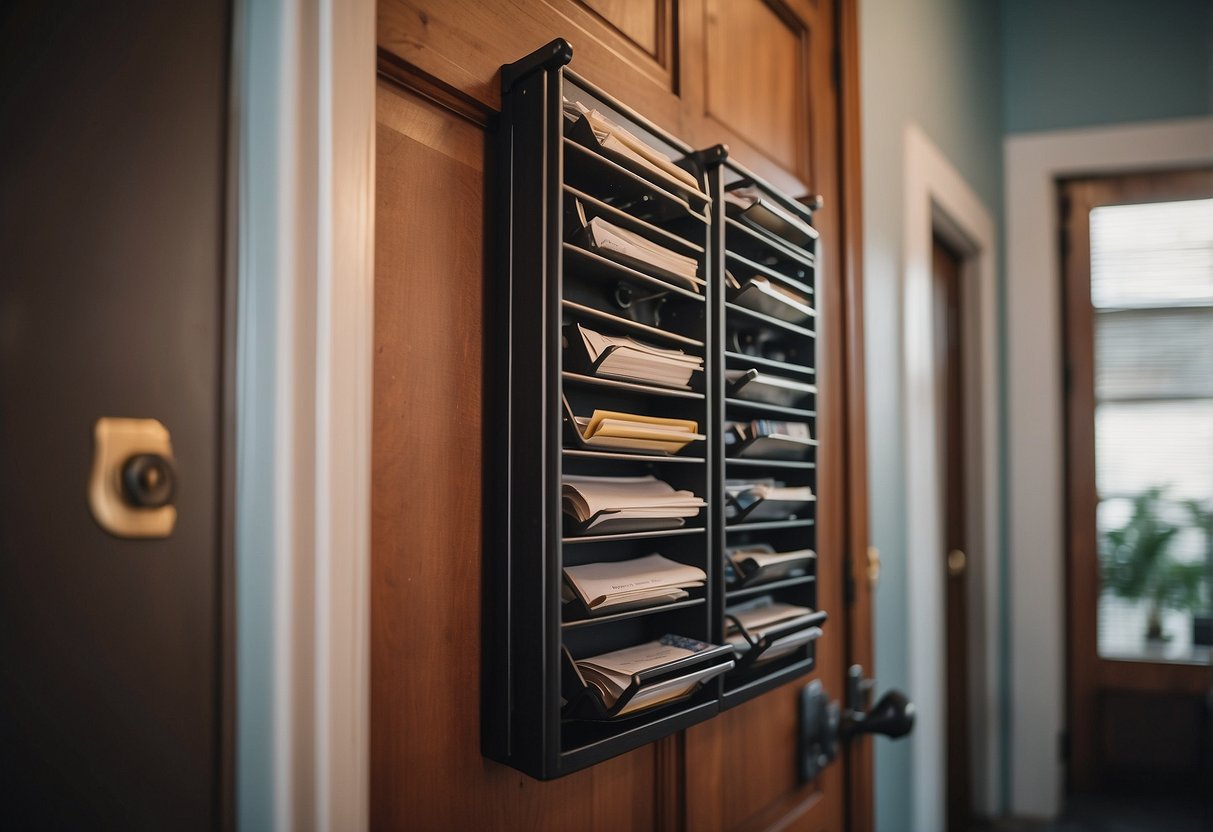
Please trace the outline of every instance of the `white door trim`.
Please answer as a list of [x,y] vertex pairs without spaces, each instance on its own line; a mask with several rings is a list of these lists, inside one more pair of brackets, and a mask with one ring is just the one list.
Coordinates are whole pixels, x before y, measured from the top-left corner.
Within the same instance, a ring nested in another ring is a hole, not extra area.
[[988,210],[954,167],[918,126],[910,123],[905,132],[903,332],[905,415],[910,694],[918,709],[914,743],[913,829],[942,829],[946,824],[946,607],[937,384],[933,342],[932,235],[938,233],[963,256],[962,276],[969,300],[962,311],[966,357],[974,360],[965,367],[968,480],[973,497],[968,504],[970,715],[975,810],[993,816],[999,809],[1001,710],[999,704],[998,622],[999,598],[999,476],[998,341],[995,226]]
[[375,5],[373,0],[271,0],[238,2],[235,9],[234,110],[238,134],[236,487],[237,823],[243,829],[367,829],[369,781],[369,605],[375,123]]
[[1213,119],[1202,118],[1011,136],[1005,142],[1005,179],[1007,262],[1007,335],[1009,462],[1010,689],[1011,812],[1021,816],[1055,817],[1062,808],[1064,770],[1059,751],[1065,716],[1064,471],[1060,282],[1057,236],[1056,180],[1063,177],[1213,164]]

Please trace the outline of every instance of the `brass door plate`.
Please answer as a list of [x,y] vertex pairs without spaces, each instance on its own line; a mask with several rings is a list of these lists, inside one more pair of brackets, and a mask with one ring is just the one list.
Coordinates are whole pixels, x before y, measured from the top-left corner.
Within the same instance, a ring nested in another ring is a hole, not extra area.
[[111,535],[124,538],[161,538],[170,536],[178,514],[172,504],[149,508],[136,506],[124,492],[122,480],[123,467],[133,456],[152,455],[163,458],[170,465],[174,462],[169,431],[157,420],[103,417],[96,422],[94,429],[94,454],[89,486],[89,506],[96,522]]

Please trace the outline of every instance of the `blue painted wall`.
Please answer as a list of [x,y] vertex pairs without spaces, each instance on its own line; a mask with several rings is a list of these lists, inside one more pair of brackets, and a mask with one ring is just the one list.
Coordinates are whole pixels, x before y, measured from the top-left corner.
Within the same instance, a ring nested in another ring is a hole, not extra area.
[[1206,0],[1005,0],[1001,3],[1003,44],[1003,111],[1006,133],[1016,133],[1213,114],[1213,2]]
[[[860,15],[864,198],[866,333],[871,539],[882,553],[883,571],[874,602],[876,670],[880,691],[895,686],[910,693],[906,635],[911,608],[906,596],[905,539],[906,501],[903,427],[901,293],[903,214],[903,135],[906,124],[916,122],[951,161],[999,222],[1002,204],[1002,149],[999,6],[984,0],[860,0]],[[879,832],[911,832],[913,777],[911,748],[915,737],[895,742],[876,738],[876,825]]]

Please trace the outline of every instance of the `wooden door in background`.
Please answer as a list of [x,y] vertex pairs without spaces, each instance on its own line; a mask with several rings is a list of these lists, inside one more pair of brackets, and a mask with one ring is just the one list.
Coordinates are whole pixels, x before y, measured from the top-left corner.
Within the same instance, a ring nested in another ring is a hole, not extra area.
[[[1066,405],[1068,784],[1072,791],[1114,790],[1121,794],[1157,789],[1207,795],[1211,774],[1209,693],[1213,690],[1213,647],[1197,644],[1194,632],[1172,634],[1175,644],[1147,638],[1146,622],[1116,628],[1116,619],[1133,613],[1106,609],[1104,587],[1119,582],[1101,569],[1100,552],[1108,553],[1109,532],[1122,528],[1144,543],[1125,565],[1129,570],[1169,559],[1183,541],[1164,542],[1150,553],[1164,527],[1197,526],[1185,516],[1184,499],[1199,498],[1206,511],[1213,491],[1203,437],[1210,435],[1210,411],[1213,400],[1207,357],[1213,349],[1213,280],[1205,261],[1213,199],[1213,169],[1146,173],[1071,180],[1059,184],[1063,278]],[[1167,212],[1190,202],[1184,214],[1102,213],[1109,231],[1098,233],[1093,211],[1162,204]],[[1112,456],[1120,444],[1149,449],[1132,458]],[[1141,569],[1140,585],[1158,585],[1159,572]],[[1137,504],[1148,488],[1164,486],[1156,500]],[[1204,556],[1213,564],[1213,533]],[[1200,539],[1191,529],[1174,534]],[[1187,215],[1199,199],[1204,210]]]
[[[855,28],[851,0],[658,0],[624,3],[601,0],[520,0],[510,3],[381,0],[379,10],[380,79],[378,93],[372,582],[371,822],[375,829],[766,829],[843,830],[848,791],[842,760],[807,785],[796,782],[797,695],[810,678],[820,678],[833,697],[842,698],[850,632],[843,595],[852,553],[866,553],[866,508],[851,498],[866,494],[862,447],[862,377],[855,365],[858,331],[858,178],[843,185],[842,105],[834,64],[842,12]],[[479,674],[484,443],[494,441],[482,402],[487,286],[496,267],[485,236],[493,221],[492,124],[500,103],[498,70],[558,36],[574,44],[573,68],[654,121],[697,147],[726,141],[735,157],[793,195],[822,194],[826,207],[817,217],[826,263],[820,277],[820,491],[823,496],[818,534],[820,605],[831,613],[814,673],[687,731],[546,784],[481,757],[479,747]],[[865,788],[851,789],[860,817],[853,828],[866,829]],[[854,758],[868,754],[864,740]]]
[[940,555],[945,561],[946,692],[947,696],[946,732],[947,812],[949,832],[967,832],[971,827],[971,785],[968,681],[967,570],[965,508],[965,437],[962,340],[961,257],[937,236],[933,241],[932,262],[934,293],[933,321],[935,345],[935,365],[940,415],[938,448],[942,448],[944,545]]

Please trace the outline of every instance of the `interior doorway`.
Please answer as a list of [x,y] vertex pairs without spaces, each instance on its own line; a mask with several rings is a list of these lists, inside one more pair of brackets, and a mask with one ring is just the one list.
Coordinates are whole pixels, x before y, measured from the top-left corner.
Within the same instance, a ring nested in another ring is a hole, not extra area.
[[[907,512],[906,535],[907,587],[916,609],[908,622],[909,682],[918,712],[915,749],[914,823],[918,829],[945,829],[949,821],[948,758],[966,760],[968,810],[980,818],[997,816],[1001,804],[1002,720],[997,701],[1003,672],[999,662],[1000,556],[1000,443],[998,379],[997,240],[989,210],[951,163],[920,129],[912,125],[906,132],[903,334]],[[956,312],[952,326],[961,404],[950,420],[964,430],[941,430],[943,404],[937,357],[937,290],[934,275],[936,237],[950,250]],[[968,667],[962,673],[968,736],[950,756],[949,643],[956,638],[963,642]],[[949,489],[958,497],[956,515],[963,518],[963,545],[950,545],[942,502]],[[952,455],[963,468],[963,479],[950,486],[945,483],[945,438],[964,443]],[[949,581],[964,584],[965,609],[948,620]],[[953,549],[966,556],[962,576],[948,577],[947,556]]]
[[952,832],[969,830],[972,819],[972,795],[969,715],[969,692],[966,505],[965,398],[962,316],[963,304],[962,255],[936,234],[932,243],[933,310],[938,424],[938,440],[941,490],[943,579],[945,583],[946,755],[947,828]]

